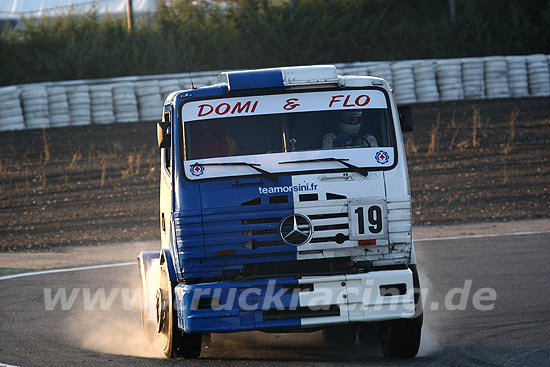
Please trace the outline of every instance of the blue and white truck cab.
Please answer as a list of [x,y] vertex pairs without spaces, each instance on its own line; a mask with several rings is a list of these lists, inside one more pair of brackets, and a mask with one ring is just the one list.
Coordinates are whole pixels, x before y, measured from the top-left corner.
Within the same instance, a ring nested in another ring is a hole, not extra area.
[[411,231],[411,197],[402,131],[410,128],[410,114],[399,111],[388,82],[376,77],[338,75],[335,66],[290,67],[221,73],[219,84],[171,93],[164,103],[162,120],[157,126],[161,160],[160,209],[161,251],[139,253],[138,259],[142,289],[142,323],[149,332],[160,336],[163,351],[167,357],[198,358],[201,351],[201,337],[208,334],[256,330],[272,332],[323,331],[324,340],[331,345],[349,345],[367,342],[368,323],[376,324],[380,348],[386,357],[415,357],[419,347],[423,315],[419,292],[419,283]]

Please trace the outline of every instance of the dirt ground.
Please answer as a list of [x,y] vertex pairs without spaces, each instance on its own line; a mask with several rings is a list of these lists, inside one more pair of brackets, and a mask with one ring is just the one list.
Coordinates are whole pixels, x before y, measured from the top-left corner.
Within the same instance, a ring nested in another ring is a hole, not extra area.
[[[153,123],[124,124],[58,128],[0,133],[0,251],[41,250],[68,246],[158,240],[159,157]],[[413,106],[414,131],[405,134],[407,146],[413,203],[413,220],[416,225],[499,222],[550,217],[550,98],[532,98],[425,104]]]

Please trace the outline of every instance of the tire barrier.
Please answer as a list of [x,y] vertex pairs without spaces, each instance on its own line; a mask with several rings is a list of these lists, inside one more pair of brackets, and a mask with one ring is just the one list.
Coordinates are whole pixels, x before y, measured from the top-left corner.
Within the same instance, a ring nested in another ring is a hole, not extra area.
[[436,66],[437,83],[440,94],[440,101],[451,101],[464,99],[464,95],[462,83],[461,70],[461,61],[456,59],[451,59],[449,60],[441,60],[437,61]]
[[110,124],[115,122],[113,102],[112,84],[100,84],[90,86],[91,107],[92,123],[95,124]]
[[71,118],[70,125],[76,126],[85,125],[90,125],[92,120],[91,119],[91,100],[89,91],[89,87],[86,83],[81,85],[69,86],[66,89],[68,98],[70,118]]
[[46,88],[47,94],[50,125],[51,127],[66,126],[70,125],[70,112],[65,88],[60,86],[51,86]]
[[133,83],[129,82],[120,82],[113,85],[113,97],[115,120],[118,123],[125,123],[134,122],[139,120],[138,106]]
[[340,70],[342,71],[342,75],[357,75],[364,76],[368,75],[368,72],[367,67],[364,63],[358,62],[356,63],[347,63],[340,66]]
[[486,94],[488,98],[507,98],[511,97],[508,81],[507,66],[506,58],[502,56],[494,56],[485,58],[485,74]]
[[439,92],[437,86],[435,68],[435,63],[429,59],[428,61],[418,62],[413,65],[414,76],[416,91],[417,100],[421,103],[436,102],[440,100]]
[[464,99],[483,99],[485,96],[484,71],[484,60],[481,58],[466,58],[461,60],[462,64],[462,82],[464,97]]
[[44,84],[29,84],[21,88],[21,100],[23,108],[25,128],[29,129],[42,128],[46,128],[50,126],[48,106],[47,90]]
[[391,67],[393,76],[393,86],[396,99],[398,104],[413,104],[417,102],[415,90],[415,81],[413,71],[413,63],[410,61],[395,62]]
[[546,96],[550,95],[550,81],[548,59],[546,55],[539,54],[533,55],[527,57],[529,87],[531,96]]
[[[39,83],[0,87],[0,131],[5,131],[59,126],[122,123],[141,121],[156,121],[161,117],[163,100],[173,91],[217,83],[220,70],[188,73],[124,77],[117,78]],[[495,56],[455,59],[442,59],[343,63],[335,64],[340,75],[370,75],[386,79],[394,91],[398,104],[427,103],[431,102],[491,98],[545,97],[550,96],[550,55],[536,54],[535,55]]]
[[177,80],[161,80],[163,81],[159,81],[159,86],[161,98],[163,102],[169,94],[180,89],[180,88],[179,84]]
[[528,74],[526,66],[526,58],[523,56],[508,56],[506,58],[508,70],[508,81],[511,94],[512,97],[525,97],[529,96],[528,81]]
[[140,81],[135,83],[135,88],[139,109],[139,120],[144,121],[154,121],[160,118],[162,109],[162,104],[159,84],[158,80],[148,80],[146,81]]
[[[373,64],[367,66],[368,75],[370,75],[382,78],[386,80],[393,89],[393,77],[392,70],[389,62],[381,62],[381,63],[377,63]],[[340,67],[336,66],[340,69]]]
[[21,92],[17,86],[0,87],[0,131],[19,130],[25,129],[23,113],[19,96]]

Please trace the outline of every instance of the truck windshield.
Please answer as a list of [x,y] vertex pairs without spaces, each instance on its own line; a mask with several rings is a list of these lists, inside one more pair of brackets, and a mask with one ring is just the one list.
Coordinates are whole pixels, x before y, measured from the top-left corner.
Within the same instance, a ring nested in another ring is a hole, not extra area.
[[263,154],[326,149],[343,149],[355,147],[383,146],[388,147],[392,146],[390,122],[387,109],[371,109],[365,110],[354,109],[342,111],[320,111],[297,113],[287,113],[214,119],[185,122],[186,159],[192,159]]
[[[374,89],[367,94],[363,91],[356,91],[349,99],[344,93],[322,96],[327,92],[314,92],[306,94],[315,102],[315,97],[326,98],[325,110],[316,106],[304,107],[311,111],[299,112],[300,108],[308,102],[305,94],[265,96],[259,100],[252,97],[245,99],[230,99],[199,102],[193,102],[196,113],[197,120],[185,120],[185,160],[192,160],[219,157],[240,156],[331,149],[343,149],[365,147],[394,147],[392,123],[385,100],[377,101],[373,92],[383,93]],[[269,105],[262,110],[263,105],[278,103],[290,109],[281,113],[268,113],[278,111]]]
[[[385,93],[378,89],[354,90],[339,91],[297,92],[284,94],[262,95],[189,101],[182,106],[181,117],[184,128],[184,158],[187,177],[193,179],[211,178],[232,175],[258,174],[258,169],[275,174],[294,171],[299,171],[346,169],[364,173],[368,169],[382,169],[393,166],[395,155],[395,136],[392,119]],[[223,162],[233,162],[232,166],[222,165]]]

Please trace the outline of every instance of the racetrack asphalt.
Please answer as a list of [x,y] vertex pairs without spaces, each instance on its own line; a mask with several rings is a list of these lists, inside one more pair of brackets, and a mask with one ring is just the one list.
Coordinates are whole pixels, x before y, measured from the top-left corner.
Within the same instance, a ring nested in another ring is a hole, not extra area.
[[[304,334],[269,334],[258,332],[231,334],[214,334],[210,342],[204,344],[200,360],[179,360],[177,365],[210,366],[226,365],[273,366],[384,366],[388,365],[421,366],[542,366],[550,364],[550,295],[548,291],[550,280],[550,233],[466,237],[415,242],[423,289],[427,287],[425,298],[425,320],[420,356],[411,360],[389,361],[381,357],[374,339],[371,346],[342,349],[324,346],[319,332]],[[162,358],[139,333],[139,301],[129,307],[138,285],[137,266],[120,266],[108,268],[30,276],[0,281],[0,365],[33,366],[105,365],[128,366],[174,365],[173,361]],[[68,298],[74,293],[74,302],[70,310],[62,310],[59,302],[48,311],[48,300],[55,297],[64,288]],[[99,298],[93,308],[86,294],[93,299],[101,288],[104,292],[106,305],[111,301],[111,306],[101,310]],[[496,297],[493,302],[489,288],[495,291]]]

